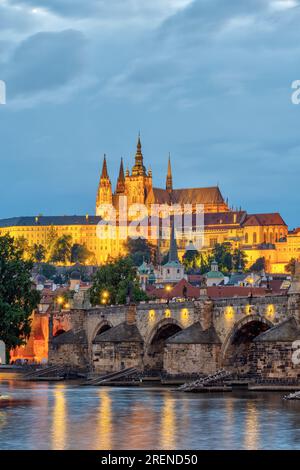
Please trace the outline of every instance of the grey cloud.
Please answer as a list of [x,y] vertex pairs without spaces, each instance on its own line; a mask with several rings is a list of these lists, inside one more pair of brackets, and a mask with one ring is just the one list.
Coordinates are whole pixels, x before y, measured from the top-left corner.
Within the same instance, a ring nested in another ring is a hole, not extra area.
[[62,86],[78,77],[84,68],[85,44],[85,39],[82,33],[72,30],[52,33],[38,33],[28,38],[19,44],[15,51],[4,72],[3,77],[6,81],[8,90],[12,97],[50,90]]

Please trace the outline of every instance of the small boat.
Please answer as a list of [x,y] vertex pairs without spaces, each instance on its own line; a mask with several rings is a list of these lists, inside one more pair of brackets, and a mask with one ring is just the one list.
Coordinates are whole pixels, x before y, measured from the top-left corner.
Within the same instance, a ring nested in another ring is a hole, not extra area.
[[284,400],[300,400],[300,391],[296,391],[298,392],[291,393],[283,397]]

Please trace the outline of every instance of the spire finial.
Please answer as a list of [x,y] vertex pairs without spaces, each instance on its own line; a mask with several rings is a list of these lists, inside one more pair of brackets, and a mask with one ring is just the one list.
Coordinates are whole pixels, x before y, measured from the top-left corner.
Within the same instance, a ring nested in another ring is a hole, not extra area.
[[103,163],[102,168],[101,179],[104,178],[109,179],[108,175],[107,166],[106,158],[106,154],[104,154]]
[[168,261],[171,262],[179,262],[178,256],[178,252],[176,240],[175,235],[175,225],[174,214],[170,219],[171,227],[170,240],[170,244],[169,257]]
[[170,153],[169,152],[168,163],[168,167],[166,181],[166,190],[171,191],[173,190],[172,178],[171,161],[170,157]]
[[123,158],[121,157],[120,167],[119,172],[118,181],[117,179],[116,193],[119,194],[124,193],[125,189],[125,182],[124,171],[123,162]]
[[146,176],[146,170],[143,163],[143,156],[141,148],[142,148],[140,136],[140,132],[139,131],[138,138],[137,147],[136,151],[135,160],[135,164],[132,170],[132,175],[135,176]]

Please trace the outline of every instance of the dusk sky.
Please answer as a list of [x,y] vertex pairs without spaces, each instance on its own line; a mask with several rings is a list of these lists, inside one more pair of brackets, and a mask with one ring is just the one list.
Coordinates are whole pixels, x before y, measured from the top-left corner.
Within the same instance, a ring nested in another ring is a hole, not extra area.
[[152,167],[154,186],[164,186],[169,151],[172,159],[174,187],[204,187],[219,184],[222,193],[234,207],[241,206],[249,212],[279,212],[291,228],[300,226],[300,196],[299,185],[300,163],[300,107],[291,102],[292,82],[300,78],[300,2],[292,0],[0,0],[0,79],[7,83],[7,104],[0,106],[1,218],[23,215],[94,214],[96,192],[103,156],[107,153],[108,169],[114,188],[121,155],[129,168],[133,165],[137,136],[140,130],[145,164]]

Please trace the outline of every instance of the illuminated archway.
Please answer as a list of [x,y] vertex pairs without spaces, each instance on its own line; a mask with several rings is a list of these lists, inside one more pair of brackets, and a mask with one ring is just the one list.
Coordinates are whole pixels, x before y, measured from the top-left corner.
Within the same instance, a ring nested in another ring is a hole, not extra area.
[[157,371],[161,371],[163,368],[163,360],[165,344],[166,340],[177,333],[183,329],[181,325],[178,322],[171,318],[163,320],[156,325],[150,334],[146,342],[145,351],[144,364],[145,368]]
[[249,372],[251,364],[251,359],[250,355],[251,351],[251,347],[255,338],[260,334],[271,328],[273,325],[269,320],[264,317],[256,314],[246,316],[238,322],[237,322],[224,341],[221,352],[222,362],[224,367],[231,368],[240,373],[245,373]]

